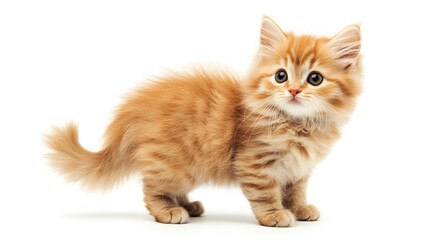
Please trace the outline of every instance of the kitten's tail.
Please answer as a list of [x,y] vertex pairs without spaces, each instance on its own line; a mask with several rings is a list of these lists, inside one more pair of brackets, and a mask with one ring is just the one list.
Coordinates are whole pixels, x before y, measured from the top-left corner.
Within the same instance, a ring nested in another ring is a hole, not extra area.
[[48,156],[53,167],[71,181],[80,181],[84,187],[90,190],[97,189],[104,190],[115,185],[131,173],[132,169],[132,163],[123,160],[126,158],[113,146],[107,146],[99,152],[91,152],[83,148],[78,141],[78,132],[76,124],[70,123],[64,128],[54,128],[52,134],[44,136],[47,144],[53,151]]

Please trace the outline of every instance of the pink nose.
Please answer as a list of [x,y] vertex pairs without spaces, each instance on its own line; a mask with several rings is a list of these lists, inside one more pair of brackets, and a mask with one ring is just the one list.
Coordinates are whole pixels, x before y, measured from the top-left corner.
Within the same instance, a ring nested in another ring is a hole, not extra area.
[[288,90],[293,97],[294,97],[300,93],[302,91],[299,89],[290,89]]

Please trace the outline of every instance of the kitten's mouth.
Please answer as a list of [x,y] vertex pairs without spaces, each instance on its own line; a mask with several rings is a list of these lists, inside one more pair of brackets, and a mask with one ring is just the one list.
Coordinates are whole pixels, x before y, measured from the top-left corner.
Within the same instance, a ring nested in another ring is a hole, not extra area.
[[295,98],[292,98],[289,102],[289,103],[298,105],[302,103],[301,102]]

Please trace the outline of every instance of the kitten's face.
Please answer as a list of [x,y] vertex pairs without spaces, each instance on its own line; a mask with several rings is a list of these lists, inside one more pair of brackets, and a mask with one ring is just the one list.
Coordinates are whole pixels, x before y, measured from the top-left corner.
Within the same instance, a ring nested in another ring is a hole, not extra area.
[[261,48],[258,62],[253,70],[249,86],[251,96],[250,103],[254,107],[269,106],[268,108],[279,110],[295,118],[312,118],[328,114],[340,115],[345,112],[349,112],[353,105],[354,100],[360,91],[359,77],[360,73],[359,63],[360,33],[358,26],[350,26],[331,39],[327,38],[317,38],[310,36],[298,36],[283,33],[271,19],[264,18],[261,34]]

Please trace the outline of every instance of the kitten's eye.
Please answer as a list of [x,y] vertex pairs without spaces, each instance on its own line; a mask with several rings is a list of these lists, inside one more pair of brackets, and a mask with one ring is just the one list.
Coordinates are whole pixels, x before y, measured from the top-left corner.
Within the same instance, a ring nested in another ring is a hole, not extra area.
[[323,77],[320,73],[316,72],[312,72],[308,75],[307,82],[314,86],[318,86],[319,85],[323,82],[324,78]]
[[283,69],[281,69],[276,72],[275,77],[276,82],[281,83],[283,83],[287,81],[288,80],[288,76],[286,71]]

